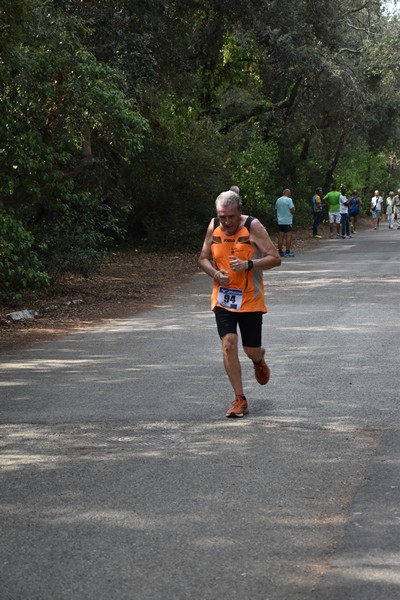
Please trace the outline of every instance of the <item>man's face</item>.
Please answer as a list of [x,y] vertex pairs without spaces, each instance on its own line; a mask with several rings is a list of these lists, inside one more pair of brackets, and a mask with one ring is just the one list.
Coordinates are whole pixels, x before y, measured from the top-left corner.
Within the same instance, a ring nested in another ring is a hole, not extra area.
[[217,215],[219,219],[222,229],[225,233],[229,235],[233,235],[236,231],[239,225],[242,214],[242,212],[236,204],[226,206],[219,204],[217,207]]
[[377,190],[375,190],[375,196],[379,196],[379,191]]

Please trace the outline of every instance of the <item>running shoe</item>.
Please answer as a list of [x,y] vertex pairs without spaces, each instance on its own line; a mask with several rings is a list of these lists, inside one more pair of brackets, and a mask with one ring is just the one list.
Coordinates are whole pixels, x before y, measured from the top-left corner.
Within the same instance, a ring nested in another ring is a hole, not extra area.
[[248,413],[248,406],[246,398],[244,395],[237,395],[233,403],[231,408],[226,412],[226,417],[231,418],[240,418],[244,416],[244,415]]
[[314,237],[312,238],[321,239],[322,237],[322,236],[318,234],[316,234],[312,236]]
[[283,250],[279,249],[278,252],[279,252],[279,256],[283,257],[284,255],[284,254]]
[[258,363],[253,362],[255,373],[255,377],[257,381],[261,386],[267,384],[270,378],[270,370],[264,359],[265,351],[264,349],[261,361]]
[[284,254],[285,257],[293,257],[295,256],[294,253],[293,253],[290,251],[286,251]]

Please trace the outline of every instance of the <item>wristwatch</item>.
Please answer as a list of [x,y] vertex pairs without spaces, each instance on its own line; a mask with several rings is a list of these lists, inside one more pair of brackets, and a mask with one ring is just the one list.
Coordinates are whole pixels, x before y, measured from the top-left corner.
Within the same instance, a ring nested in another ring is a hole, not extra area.
[[248,260],[248,265],[246,270],[249,271],[253,269],[254,265],[252,260]]

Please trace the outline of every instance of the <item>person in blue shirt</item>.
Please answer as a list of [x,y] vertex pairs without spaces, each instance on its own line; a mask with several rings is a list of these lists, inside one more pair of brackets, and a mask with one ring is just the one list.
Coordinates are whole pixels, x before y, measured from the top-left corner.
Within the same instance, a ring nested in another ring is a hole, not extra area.
[[[278,233],[278,251],[280,256],[293,257],[294,255],[291,251],[293,215],[295,211],[295,207],[291,195],[291,189],[285,189],[282,196],[277,199],[275,205],[279,232]],[[285,245],[286,251],[283,253],[283,245]]]
[[351,233],[355,234],[357,227],[357,221],[360,210],[360,206],[362,206],[362,201],[358,194],[357,190],[353,190],[352,195],[349,202],[349,215],[351,226]]

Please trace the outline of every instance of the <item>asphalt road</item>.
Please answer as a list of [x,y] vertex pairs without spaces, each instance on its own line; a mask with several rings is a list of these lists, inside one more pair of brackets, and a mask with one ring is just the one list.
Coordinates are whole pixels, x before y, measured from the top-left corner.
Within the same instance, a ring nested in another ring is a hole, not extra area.
[[264,340],[272,375],[268,386],[260,387],[254,379],[252,366],[243,357],[243,376],[251,414],[238,421],[223,417],[233,398],[223,368],[218,337],[209,304],[211,280],[200,273],[185,282],[173,300],[140,315],[85,333],[77,333],[0,359],[0,600],[352,600],[400,599],[400,488],[399,379],[400,233],[382,226],[380,231],[364,229],[351,240],[326,239],[265,275],[267,304],[270,310],[264,321]]

